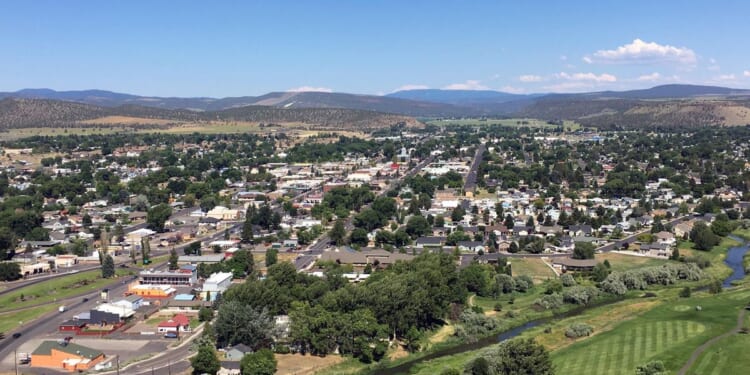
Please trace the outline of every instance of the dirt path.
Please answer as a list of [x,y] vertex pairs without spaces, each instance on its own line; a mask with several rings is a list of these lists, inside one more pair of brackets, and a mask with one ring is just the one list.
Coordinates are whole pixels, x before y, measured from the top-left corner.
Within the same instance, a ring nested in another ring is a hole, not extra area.
[[678,375],[685,375],[702,353],[716,342],[737,333],[741,329],[743,325],[746,312],[746,309],[743,308],[738,315],[737,322],[736,326],[732,330],[721,335],[715,337],[706,342],[697,348],[691,355],[689,359],[685,365],[679,370]]

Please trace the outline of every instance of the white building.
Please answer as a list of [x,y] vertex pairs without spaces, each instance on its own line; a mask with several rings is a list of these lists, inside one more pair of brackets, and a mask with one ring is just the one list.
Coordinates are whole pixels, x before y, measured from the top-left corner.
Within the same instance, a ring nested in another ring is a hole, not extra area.
[[220,272],[211,274],[209,278],[204,282],[201,292],[201,297],[205,299],[207,294],[210,294],[210,298],[213,299],[219,294],[220,294],[227,290],[231,284],[233,274],[229,272]]

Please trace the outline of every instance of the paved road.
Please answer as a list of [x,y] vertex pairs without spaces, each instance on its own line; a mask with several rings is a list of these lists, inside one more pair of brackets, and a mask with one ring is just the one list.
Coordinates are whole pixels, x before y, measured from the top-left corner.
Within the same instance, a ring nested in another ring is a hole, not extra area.
[[471,191],[473,192],[476,188],[477,174],[479,165],[481,164],[486,147],[483,143],[477,149],[474,157],[469,171],[465,179],[464,191]]

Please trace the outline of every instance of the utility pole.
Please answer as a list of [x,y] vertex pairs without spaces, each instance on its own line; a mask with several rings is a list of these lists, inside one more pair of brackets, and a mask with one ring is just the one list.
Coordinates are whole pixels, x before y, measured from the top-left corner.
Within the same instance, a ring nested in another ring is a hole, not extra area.
[[117,375],[120,375],[120,368],[119,357],[119,353],[116,357],[116,367]]
[[14,349],[14,359],[13,357],[14,364],[15,374],[18,375],[18,365],[17,367],[18,362],[17,351],[18,350]]

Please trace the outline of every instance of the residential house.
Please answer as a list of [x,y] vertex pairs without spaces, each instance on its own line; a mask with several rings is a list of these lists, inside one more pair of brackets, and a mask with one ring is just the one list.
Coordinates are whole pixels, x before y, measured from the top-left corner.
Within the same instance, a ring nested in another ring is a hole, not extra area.
[[191,332],[190,323],[190,319],[186,315],[182,314],[178,314],[173,317],[169,319],[158,324],[157,329],[158,333],[177,332]]
[[251,348],[246,345],[242,344],[237,344],[230,348],[225,352],[225,358],[229,361],[240,361],[244,355],[254,352]]
[[584,259],[562,258],[553,258],[553,266],[557,268],[561,269],[562,272],[588,272],[592,271],[594,267],[597,263],[596,259]]
[[483,242],[481,241],[459,241],[458,243],[457,241],[457,246],[460,251],[464,251],[473,252],[485,251],[485,246]]
[[415,242],[415,247],[419,249],[428,248],[435,248],[442,247],[446,241],[446,237],[418,237]]

